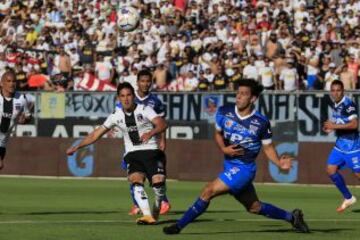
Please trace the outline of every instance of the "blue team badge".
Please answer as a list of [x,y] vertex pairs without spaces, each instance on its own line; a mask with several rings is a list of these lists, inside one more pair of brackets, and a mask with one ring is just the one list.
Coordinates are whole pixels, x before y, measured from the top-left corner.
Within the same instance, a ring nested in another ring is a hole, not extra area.
[[259,128],[259,127],[252,125],[250,125],[249,129],[250,133],[255,134],[256,134],[256,133]]
[[137,121],[139,122],[143,122],[144,119],[142,114],[138,114],[136,117]]

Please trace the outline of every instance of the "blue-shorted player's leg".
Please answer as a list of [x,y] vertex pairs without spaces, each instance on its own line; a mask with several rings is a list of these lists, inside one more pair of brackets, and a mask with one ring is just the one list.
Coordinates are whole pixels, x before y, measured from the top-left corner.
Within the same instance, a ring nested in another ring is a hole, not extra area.
[[355,199],[346,185],[345,181],[341,174],[338,170],[342,168],[346,165],[351,168],[352,168],[351,160],[353,156],[352,154],[346,154],[341,152],[334,148],[331,152],[328,159],[327,164],[327,171],[329,176],[331,180],[337,188],[341,193],[344,199],[343,203],[337,208],[337,212],[342,212],[351,205],[355,203],[356,201],[356,197]]
[[242,190],[232,194],[240,203],[244,205],[248,212],[265,216],[266,217],[274,219],[278,219],[286,221],[292,224],[292,225],[296,231],[305,233],[309,232],[309,228],[303,219],[303,215],[301,209],[296,209],[291,212],[285,210],[271,204],[270,203],[260,202],[258,198],[254,187],[251,182],[247,187]]
[[181,219],[178,220],[177,223],[163,229],[164,233],[169,234],[177,234],[190,223],[193,221],[205,211],[209,205],[211,199],[222,194],[230,192],[232,188],[241,188],[242,186],[246,186],[247,183],[252,181],[255,172],[255,168],[251,169],[253,171],[248,171],[247,167],[243,166],[238,166],[231,164],[233,163],[224,162],[224,171],[212,182],[208,183],[202,192],[200,196],[188,210],[184,214]]

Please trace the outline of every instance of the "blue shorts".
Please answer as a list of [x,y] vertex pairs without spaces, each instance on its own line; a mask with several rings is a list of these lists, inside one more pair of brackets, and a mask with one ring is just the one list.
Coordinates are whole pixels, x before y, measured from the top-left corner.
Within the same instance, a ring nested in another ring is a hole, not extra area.
[[255,163],[245,164],[240,164],[236,162],[226,161],[225,159],[224,164],[224,171],[217,176],[229,187],[232,194],[236,194],[241,192],[248,188],[248,187],[252,185],[252,182],[255,177],[256,173],[256,165]]
[[339,167],[339,169],[342,169],[343,167],[347,167],[351,169],[352,171],[356,173],[360,173],[360,151],[355,152],[347,153],[342,152],[335,148],[334,147],[330,154],[327,163],[329,165],[335,165]]

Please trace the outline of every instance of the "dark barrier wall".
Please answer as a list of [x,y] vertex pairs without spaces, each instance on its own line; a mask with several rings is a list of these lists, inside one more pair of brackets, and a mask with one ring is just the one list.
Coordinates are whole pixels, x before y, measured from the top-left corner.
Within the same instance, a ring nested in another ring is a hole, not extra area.
[[[39,137],[37,138],[12,138],[8,144],[7,155],[5,161],[5,167],[0,173],[4,175],[8,174],[23,175],[102,177],[124,177],[126,173],[121,168],[121,160],[123,153],[122,139],[103,139],[96,144],[81,151],[75,156],[69,157],[65,155],[65,150],[77,140],[69,138],[64,139]],[[257,160],[258,165],[257,182],[273,182],[319,184],[323,184],[330,183],[325,172],[326,159],[333,145],[329,143],[295,143],[292,145],[282,145],[291,153],[295,153],[295,158],[293,167],[291,171],[287,173],[283,173],[266,159],[264,155],[260,154]],[[209,180],[215,178],[221,169],[223,160],[220,152],[214,142],[210,140],[168,140],[167,149],[167,168],[169,178],[183,180]],[[349,184],[358,184],[357,180],[350,174],[346,174],[346,179]],[[281,150],[281,144],[277,144],[277,148]],[[296,148],[293,152],[291,149],[292,146]]]

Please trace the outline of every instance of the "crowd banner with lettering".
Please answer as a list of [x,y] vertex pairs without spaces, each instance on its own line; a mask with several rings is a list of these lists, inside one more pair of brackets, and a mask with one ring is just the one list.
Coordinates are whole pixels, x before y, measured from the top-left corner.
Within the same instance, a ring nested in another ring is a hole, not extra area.
[[66,93],[65,109],[67,117],[86,117],[95,118],[106,117],[114,111],[115,107],[116,96],[115,92],[108,92],[98,93],[100,92],[92,93],[87,92],[85,93],[73,93],[69,92],[71,93]]
[[[116,92],[68,92],[64,95],[55,93],[36,93],[37,103],[35,115],[36,122],[31,125],[19,125],[16,129],[15,136],[22,136],[71,137],[76,137],[78,133],[84,133],[102,123],[106,117],[115,110],[116,98]],[[259,98],[256,104],[256,109],[268,117],[272,126],[275,141],[284,142],[335,142],[335,133],[327,134],[322,129],[323,123],[331,118],[332,106],[332,101],[328,93],[320,92],[294,92],[290,93],[270,92],[264,92]],[[169,138],[177,139],[181,138],[186,139],[212,139],[213,135],[215,115],[220,106],[236,102],[236,96],[234,92],[184,93],[156,93],[159,99],[163,101],[166,111],[166,119],[170,122]],[[353,98],[356,104],[360,105],[360,93],[353,92],[348,95]],[[63,120],[54,122],[63,118]]]

